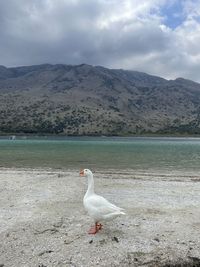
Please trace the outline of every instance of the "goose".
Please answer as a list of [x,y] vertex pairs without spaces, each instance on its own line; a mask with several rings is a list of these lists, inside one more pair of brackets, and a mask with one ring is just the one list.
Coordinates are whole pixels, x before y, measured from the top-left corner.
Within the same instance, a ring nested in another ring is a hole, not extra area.
[[121,215],[125,215],[124,211],[125,210],[119,207],[118,207],[111,203],[103,197],[99,195],[97,195],[94,191],[94,182],[93,175],[92,171],[88,169],[85,169],[80,171],[80,176],[87,177],[88,181],[88,188],[83,199],[83,204],[85,209],[88,213],[90,217],[94,219],[95,225],[89,230],[88,234],[95,234],[100,230],[102,229],[102,225],[100,222],[104,221],[108,221],[114,219],[119,216]]

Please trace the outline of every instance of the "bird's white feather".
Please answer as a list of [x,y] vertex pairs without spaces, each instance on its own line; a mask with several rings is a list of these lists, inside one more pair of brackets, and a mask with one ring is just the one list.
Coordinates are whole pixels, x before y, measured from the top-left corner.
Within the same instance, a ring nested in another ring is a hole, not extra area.
[[111,220],[119,216],[120,215],[124,215],[124,209],[121,208],[111,203],[103,197],[94,193],[94,187],[93,189],[94,184],[92,172],[90,171],[89,170],[88,177],[88,189],[84,197],[83,203],[85,208],[89,215],[93,218],[95,222],[107,220]]

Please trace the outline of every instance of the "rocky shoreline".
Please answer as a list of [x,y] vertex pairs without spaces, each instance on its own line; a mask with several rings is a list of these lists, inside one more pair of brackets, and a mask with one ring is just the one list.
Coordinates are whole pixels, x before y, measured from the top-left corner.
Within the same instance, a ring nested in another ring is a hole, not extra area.
[[187,174],[179,172],[170,173],[154,171],[140,171],[134,172],[130,170],[120,172],[113,170],[99,171],[95,173],[95,181],[96,191],[126,210],[126,215],[104,225],[102,230],[95,236],[88,235],[87,231],[92,222],[83,209],[82,200],[86,187],[86,180],[78,176],[79,170],[19,169],[8,169],[0,168],[0,193],[1,197],[0,206],[0,267],[27,267],[31,266],[42,267],[59,267],[74,266],[78,267],[105,266],[153,266],[163,267],[174,266],[200,266],[200,241],[199,237],[200,221],[200,182],[200,174],[194,173]]

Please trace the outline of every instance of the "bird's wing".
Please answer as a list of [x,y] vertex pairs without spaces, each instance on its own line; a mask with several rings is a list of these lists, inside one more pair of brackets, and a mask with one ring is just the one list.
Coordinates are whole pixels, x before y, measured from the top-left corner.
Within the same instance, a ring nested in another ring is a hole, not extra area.
[[105,214],[113,212],[119,212],[124,210],[111,203],[103,197],[95,194],[96,195],[91,196],[88,198],[88,202],[92,208],[97,209],[99,213],[103,213]]

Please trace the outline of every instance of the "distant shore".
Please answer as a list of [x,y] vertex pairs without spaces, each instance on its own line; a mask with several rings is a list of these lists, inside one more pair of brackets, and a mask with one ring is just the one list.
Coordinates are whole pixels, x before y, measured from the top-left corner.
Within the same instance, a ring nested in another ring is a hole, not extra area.
[[133,172],[132,170],[121,171],[113,170],[102,170],[95,173],[95,181],[96,191],[126,210],[126,215],[106,224],[98,235],[92,236],[86,233],[92,222],[84,211],[82,201],[86,187],[86,180],[78,176],[78,170],[33,169],[11,168],[0,168],[0,190],[1,194],[0,211],[0,266],[13,266],[17,267],[34,266],[62,267],[71,266],[83,267],[100,266],[108,267],[117,266],[199,266],[200,262],[200,247],[199,238],[200,216],[200,174],[193,172],[187,173],[177,172],[161,173],[154,170],[148,172],[142,171]]
[[89,137],[100,138],[127,138],[149,138],[159,138],[163,137],[168,138],[192,138],[200,138],[200,134],[178,134],[180,133],[174,134],[158,134],[154,133],[148,134],[144,134],[120,135],[92,135],[94,134],[88,135],[72,135],[60,134],[40,133],[36,133],[32,134],[28,133],[0,133],[0,138],[7,137],[5,138],[14,136],[17,137],[28,137],[26,138],[35,137],[46,137],[69,138],[85,138]]

